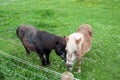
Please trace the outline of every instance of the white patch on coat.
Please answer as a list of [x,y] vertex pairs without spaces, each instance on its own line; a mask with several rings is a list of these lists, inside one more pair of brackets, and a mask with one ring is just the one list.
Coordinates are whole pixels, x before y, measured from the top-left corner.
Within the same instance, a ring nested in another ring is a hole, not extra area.
[[[71,34],[69,37],[66,47],[67,55],[67,59],[66,64],[69,64],[73,65],[76,58],[75,52],[77,52],[79,48],[80,51],[84,38],[82,34],[83,33],[76,33],[78,32]],[[79,40],[77,39],[81,39],[80,43],[78,44],[76,44],[76,40]]]

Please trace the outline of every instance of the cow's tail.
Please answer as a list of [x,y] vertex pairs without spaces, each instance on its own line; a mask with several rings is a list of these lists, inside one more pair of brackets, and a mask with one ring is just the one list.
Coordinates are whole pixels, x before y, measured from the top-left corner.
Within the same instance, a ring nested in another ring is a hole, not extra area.
[[16,33],[19,38],[19,30],[20,26],[18,26],[17,30],[16,28]]
[[92,37],[93,36],[93,32],[91,31],[89,31],[89,35]]

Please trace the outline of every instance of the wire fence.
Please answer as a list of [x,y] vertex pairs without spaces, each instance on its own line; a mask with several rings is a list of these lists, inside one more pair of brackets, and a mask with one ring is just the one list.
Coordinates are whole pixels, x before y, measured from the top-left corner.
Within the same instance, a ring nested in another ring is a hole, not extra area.
[[[2,51],[0,51],[0,60],[2,64],[1,66],[0,64],[0,68],[1,72],[5,75],[6,80],[7,80],[8,77],[8,79],[9,80],[10,77],[11,79],[11,75],[14,79],[15,78],[27,80],[29,79],[30,80],[38,80],[36,79],[45,80],[60,80],[61,74],[61,73],[48,69],[47,68],[36,65],[33,64],[29,62],[14,56],[9,54]],[[39,69],[40,73],[36,73],[36,71],[38,71]],[[75,80],[79,80],[80,79],[75,78]],[[8,66],[10,65],[11,67]],[[26,67],[27,65],[27,69]],[[31,70],[32,68],[32,72]]]
[[[16,32],[15,34],[16,27],[12,27],[14,28],[8,28],[5,30],[3,32],[1,28],[0,32],[1,31],[0,37],[0,41],[3,43],[0,43],[3,46],[0,46],[0,80],[16,80],[14,79],[19,80],[60,80],[61,78],[61,73],[55,71],[45,67],[40,66],[30,62],[31,61],[27,61],[28,57],[27,60],[25,57],[23,60],[22,56],[24,55],[21,55],[18,53],[25,52],[23,48],[21,50],[22,44],[23,43],[18,43],[16,37],[17,39]],[[57,63],[58,66],[61,65],[62,61],[58,62],[60,63]],[[80,79],[74,78],[74,80],[78,80]],[[56,61],[53,62],[56,64]],[[35,56],[33,55],[32,55],[33,57]]]
[[[3,57],[9,58],[15,60],[15,62],[16,60],[19,65],[20,63],[21,63],[26,65],[34,69],[33,71],[31,71],[19,66],[18,64],[17,66],[17,64],[9,62],[9,59],[8,60],[1,58],[0,59],[0,60],[5,62],[3,63],[7,65],[6,66],[4,65],[0,65],[1,69],[1,73],[2,72],[8,75],[9,76],[13,75],[14,73],[17,77],[18,76],[26,80],[29,79],[31,79],[20,73],[26,72],[30,74],[30,72],[33,77],[34,78],[30,80],[35,80],[36,78],[40,79],[43,78],[43,80],[50,80],[48,78],[43,75],[37,74],[34,72],[34,70],[37,70],[52,74],[56,76],[56,78],[60,78],[60,76],[61,74],[57,72],[53,71],[43,67],[36,65],[33,64],[21,59],[11,55],[4,52],[0,51],[0,53],[2,56]],[[15,69],[11,70],[10,69],[9,65],[13,66],[11,67]],[[22,72],[16,72],[16,68],[14,68],[16,66],[18,71],[19,70]]]
[[[14,73],[14,77],[19,76],[22,78],[24,78],[26,80],[30,78],[26,76],[25,77],[22,73],[21,75],[20,72],[16,71],[16,69],[23,70],[25,72],[27,72],[33,75],[33,79],[37,78],[35,77],[46,79],[47,79],[49,78],[45,78],[43,75],[39,75],[30,70],[27,69],[22,67],[22,66],[17,65],[13,63],[9,63],[9,62],[2,58],[0,58],[0,60],[4,61],[7,65],[8,65],[8,64],[12,66],[12,68],[15,68],[11,70],[10,67],[6,66],[0,65],[1,69],[5,71],[2,71],[3,73],[7,75],[10,76],[11,74],[7,74],[7,71],[8,72],[12,73],[12,76]],[[5,73],[5,72],[6,72],[6,73]]]

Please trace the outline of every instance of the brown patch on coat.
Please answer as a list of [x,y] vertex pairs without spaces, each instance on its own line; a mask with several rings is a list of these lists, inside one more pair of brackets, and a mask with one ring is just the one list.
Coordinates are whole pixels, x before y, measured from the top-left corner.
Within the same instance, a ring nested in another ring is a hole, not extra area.
[[65,38],[66,42],[68,42],[69,38],[67,35]]
[[80,26],[77,30],[77,32],[83,34],[84,38],[84,42],[83,43],[85,48],[85,52],[88,52],[89,48],[90,49],[92,41],[92,35],[93,35],[91,26],[87,24],[84,24]]
[[81,38],[76,40],[76,44],[79,44],[81,40]]
[[93,35],[91,26],[88,24],[84,24],[80,26],[77,30],[77,32],[81,32],[85,34],[87,34],[92,37],[92,35]]

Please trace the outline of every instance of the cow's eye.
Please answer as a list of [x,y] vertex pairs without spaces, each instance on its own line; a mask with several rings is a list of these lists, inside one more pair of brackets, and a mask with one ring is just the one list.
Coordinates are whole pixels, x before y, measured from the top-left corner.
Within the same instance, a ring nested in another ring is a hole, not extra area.
[[78,51],[74,51],[75,55],[77,52]]

